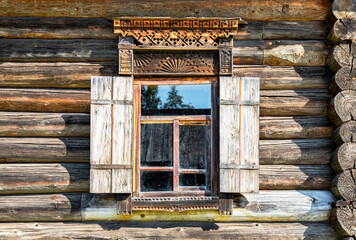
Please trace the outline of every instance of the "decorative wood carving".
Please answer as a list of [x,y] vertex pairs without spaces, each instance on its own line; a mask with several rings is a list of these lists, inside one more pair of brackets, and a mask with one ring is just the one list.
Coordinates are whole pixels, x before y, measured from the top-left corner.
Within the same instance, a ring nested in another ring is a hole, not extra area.
[[168,51],[156,51],[152,52],[145,51],[141,52],[135,52],[134,57],[134,74],[141,75],[160,75],[173,74],[177,75],[182,74],[205,75],[217,75],[217,67],[218,57],[215,52],[197,51],[183,51],[178,52]]
[[130,36],[135,38],[140,45],[149,46],[168,46],[191,47],[215,47],[219,45],[217,39],[220,38],[228,38],[237,34],[238,24],[240,22],[244,22],[239,18],[229,19],[207,18],[188,18],[184,19],[164,18],[114,18],[114,33],[120,34],[124,37]]
[[120,47],[119,48],[119,57],[118,68],[119,74],[124,75],[131,75],[133,72],[133,52],[132,48],[134,43],[134,41],[132,37],[127,37],[119,36],[119,40],[118,42]]
[[220,49],[219,52],[219,60],[220,69],[219,71],[220,75],[232,75],[233,67],[233,58],[232,49]]

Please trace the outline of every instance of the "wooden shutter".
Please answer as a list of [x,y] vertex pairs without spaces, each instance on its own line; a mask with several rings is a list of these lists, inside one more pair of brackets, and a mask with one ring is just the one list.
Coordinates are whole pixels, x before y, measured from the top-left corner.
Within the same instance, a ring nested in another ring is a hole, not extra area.
[[259,136],[259,78],[239,77],[234,76],[232,77],[220,77],[219,81],[220,87],[220,158],[219,166],[220,168],[220,193],[246,193],[259,191]]
[[90,161],[91,165],[90,178],[90,193],[132,193],[132,174],[133,152],[133,119],[134,115],[133,102],[133,76],[120,76],[118,77],[92,77],[91,82],[91,154]]

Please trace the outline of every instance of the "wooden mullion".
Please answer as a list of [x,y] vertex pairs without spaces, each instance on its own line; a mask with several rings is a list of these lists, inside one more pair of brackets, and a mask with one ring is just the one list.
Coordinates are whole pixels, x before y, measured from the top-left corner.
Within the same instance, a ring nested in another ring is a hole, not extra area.
[[136,195],[140,190],[140,170],[139,172],[140,166],[140,126],[141,94],[141,88],[140,84],[135,84],[134,87],[134,105],[135,103],[134,110],[134,128],[135,126],[134,133],[134,140],[135,138],[134,145],[134,150],[135,158],[134,156],[135,162],[133,172],[134,179],[133,180],[134,188],[133,188]]
[[202,196],[206,196],[211,194],[210,191],[206,190],[199,190],[195,191],[184,189],[186,188],[182,188],[181,187],[182,191],[175,191],[177,192],[171,191],[153,192],[141,192],[137,194],[140,197],[185,197]]
[[173,171],[174,169],[174,167],[140,167],[140,171]]
[[219,151],[218,147],[219,147],[218,131],[219,125],[218,126],[219,117],[218,104],[217,100],[219,95],[219,86],[217,82],[212,82],[211,85],[211,120],[210,133],[211,131],[210,140],[210,163],[209,170],[206,177],[209,181],[211,187],[210,187],[213,195],[217,195],[219,181],[218,178],[218,155]]
[[179,120],[180,122],[185,121],[189,122],[190,121],[202,121],[202,122],[211,120],[211,117],[208,115],[192,115],[182,116],[178,115],[180,116],[142,116],[140,117],[141,121],[148,121],[152,122],[157,121],[170,121]]
[[173,191],[177,191],[179,186],[179,122],[178,120],[174,120],[173,127],[174,134],[173,135],[173,167]]
[[179,173],[188,174],[196,174],[203,173],[207,173],[206,169],[179,169]]

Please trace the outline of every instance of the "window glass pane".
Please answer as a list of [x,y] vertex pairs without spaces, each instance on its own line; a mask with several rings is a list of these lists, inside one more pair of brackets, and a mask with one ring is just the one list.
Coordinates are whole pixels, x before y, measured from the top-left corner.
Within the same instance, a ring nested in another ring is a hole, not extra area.
[[205,174],[179,174],[179,185],[183,187],[184,186],[205,186]]
[[209,129],[208,125],[180,125],[179,128],[179,167],[183,169],[205,169],[209,156]]
[[163,124],[141,124],[141,158],[141,166],[173,166],[173,124],[167,123]]
[[141,172],[141,192],[160,191],[173,191],[173,173],[171,172]]
[[210,115],[211,101],[211,88],[210,84],[198,84],[194,85],[166,85],[144,86],[141,87],[141,114],[144,115]]

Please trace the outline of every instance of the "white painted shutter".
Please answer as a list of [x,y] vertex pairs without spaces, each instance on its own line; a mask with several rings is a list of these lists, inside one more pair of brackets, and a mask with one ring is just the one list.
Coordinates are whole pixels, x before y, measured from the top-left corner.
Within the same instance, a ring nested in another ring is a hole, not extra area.
[[220,172],[220,193],[253,193],[259,191],[259,98],[259,78],[228,76],[225,77],[220,77],[219,83],[220,93],[220,160],[219,164]]
[[92,77],[91,82],[91,151],[90,162],[91,166],[90,177],[90,193],[132,193],[132,174],[133,152],[133,120],[134,116],[133,101],[134,97],[133,88],[133,76],[120,76],[116,77]]

